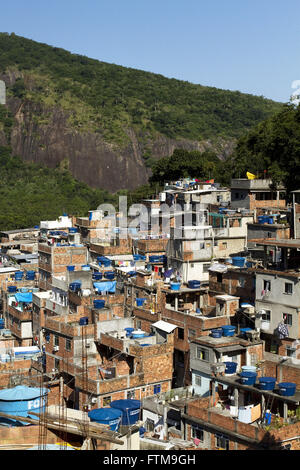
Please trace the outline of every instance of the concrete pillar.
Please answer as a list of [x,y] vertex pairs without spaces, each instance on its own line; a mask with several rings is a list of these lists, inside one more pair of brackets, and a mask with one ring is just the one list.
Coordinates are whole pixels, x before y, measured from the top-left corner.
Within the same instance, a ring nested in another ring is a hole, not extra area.
[[178,297],[179,296],[175,295],[175,309],[177,312],[178,308]]
[[211,380],[212,394],[212,405],[214,406],[216,400],[215,387],[215,380]]
[[234,391],[234,406],[237,407],[238,407],[239,401],[239,392],[238,388],[235,388]]
[[168,439],[168,433],[167,418],[168,408],[166,404],[165,403],[163,410],[163,418],[164,434],[166,439]]
[[283,406],[283,415],[284,421],[287,421],[288,415],[288,405],[285,401],[284,403]]

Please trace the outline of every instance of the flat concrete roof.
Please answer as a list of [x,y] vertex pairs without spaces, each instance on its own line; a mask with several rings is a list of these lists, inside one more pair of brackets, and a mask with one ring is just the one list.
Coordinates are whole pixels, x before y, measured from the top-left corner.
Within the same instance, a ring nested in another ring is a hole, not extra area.
[[270,246],[275,246],[285,248],[290,248],[295,249],[300,248],[300,239],[279,239],[281,240],[276,240],[262,241],[256,242],[257,245]]

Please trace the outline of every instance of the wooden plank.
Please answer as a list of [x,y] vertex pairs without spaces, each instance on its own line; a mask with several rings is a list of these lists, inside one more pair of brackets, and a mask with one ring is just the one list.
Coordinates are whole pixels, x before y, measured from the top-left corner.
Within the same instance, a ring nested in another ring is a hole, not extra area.
[[[48,428],[62,432],[68,432],[71,434],[79,435],[85,437],[86,437],[86,432],[80,429],[76,426],[71,427],[66,424],[55,424],[46,419],[47,420],[41,419],[39,423],[37,420],[27,417],[20,416],[16,415],[11,415],[3,413],[0,413],[0,417],[3,417],[20,421],[25,422],[36,425],[44,425]],[[102,431],[98,432],[93,429],[87,429],[88,437],[92,437],[96,439],[121,445],[124,445],[124,442],[121,440],[113,437],[105,431],[101,432]]]

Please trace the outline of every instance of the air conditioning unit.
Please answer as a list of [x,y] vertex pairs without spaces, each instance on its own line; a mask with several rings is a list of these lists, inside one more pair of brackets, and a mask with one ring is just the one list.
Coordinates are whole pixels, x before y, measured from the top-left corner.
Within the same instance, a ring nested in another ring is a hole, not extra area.
[[59,351],[59,346],[54,346],[53,349],[54,352]]
[[94,397],[91,399],[91,403],[94,404],[98,403],[97,402],[97,398],[95,397]]

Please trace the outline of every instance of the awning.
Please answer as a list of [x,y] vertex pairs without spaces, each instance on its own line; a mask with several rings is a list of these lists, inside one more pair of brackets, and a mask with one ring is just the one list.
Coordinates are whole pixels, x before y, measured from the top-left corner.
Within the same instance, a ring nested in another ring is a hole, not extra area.
[[152,326],[157,328],[168,333],[170,333],[176,329],[177,327],[177,325],[172,324],[161,320],[157,322],[152,324]]

